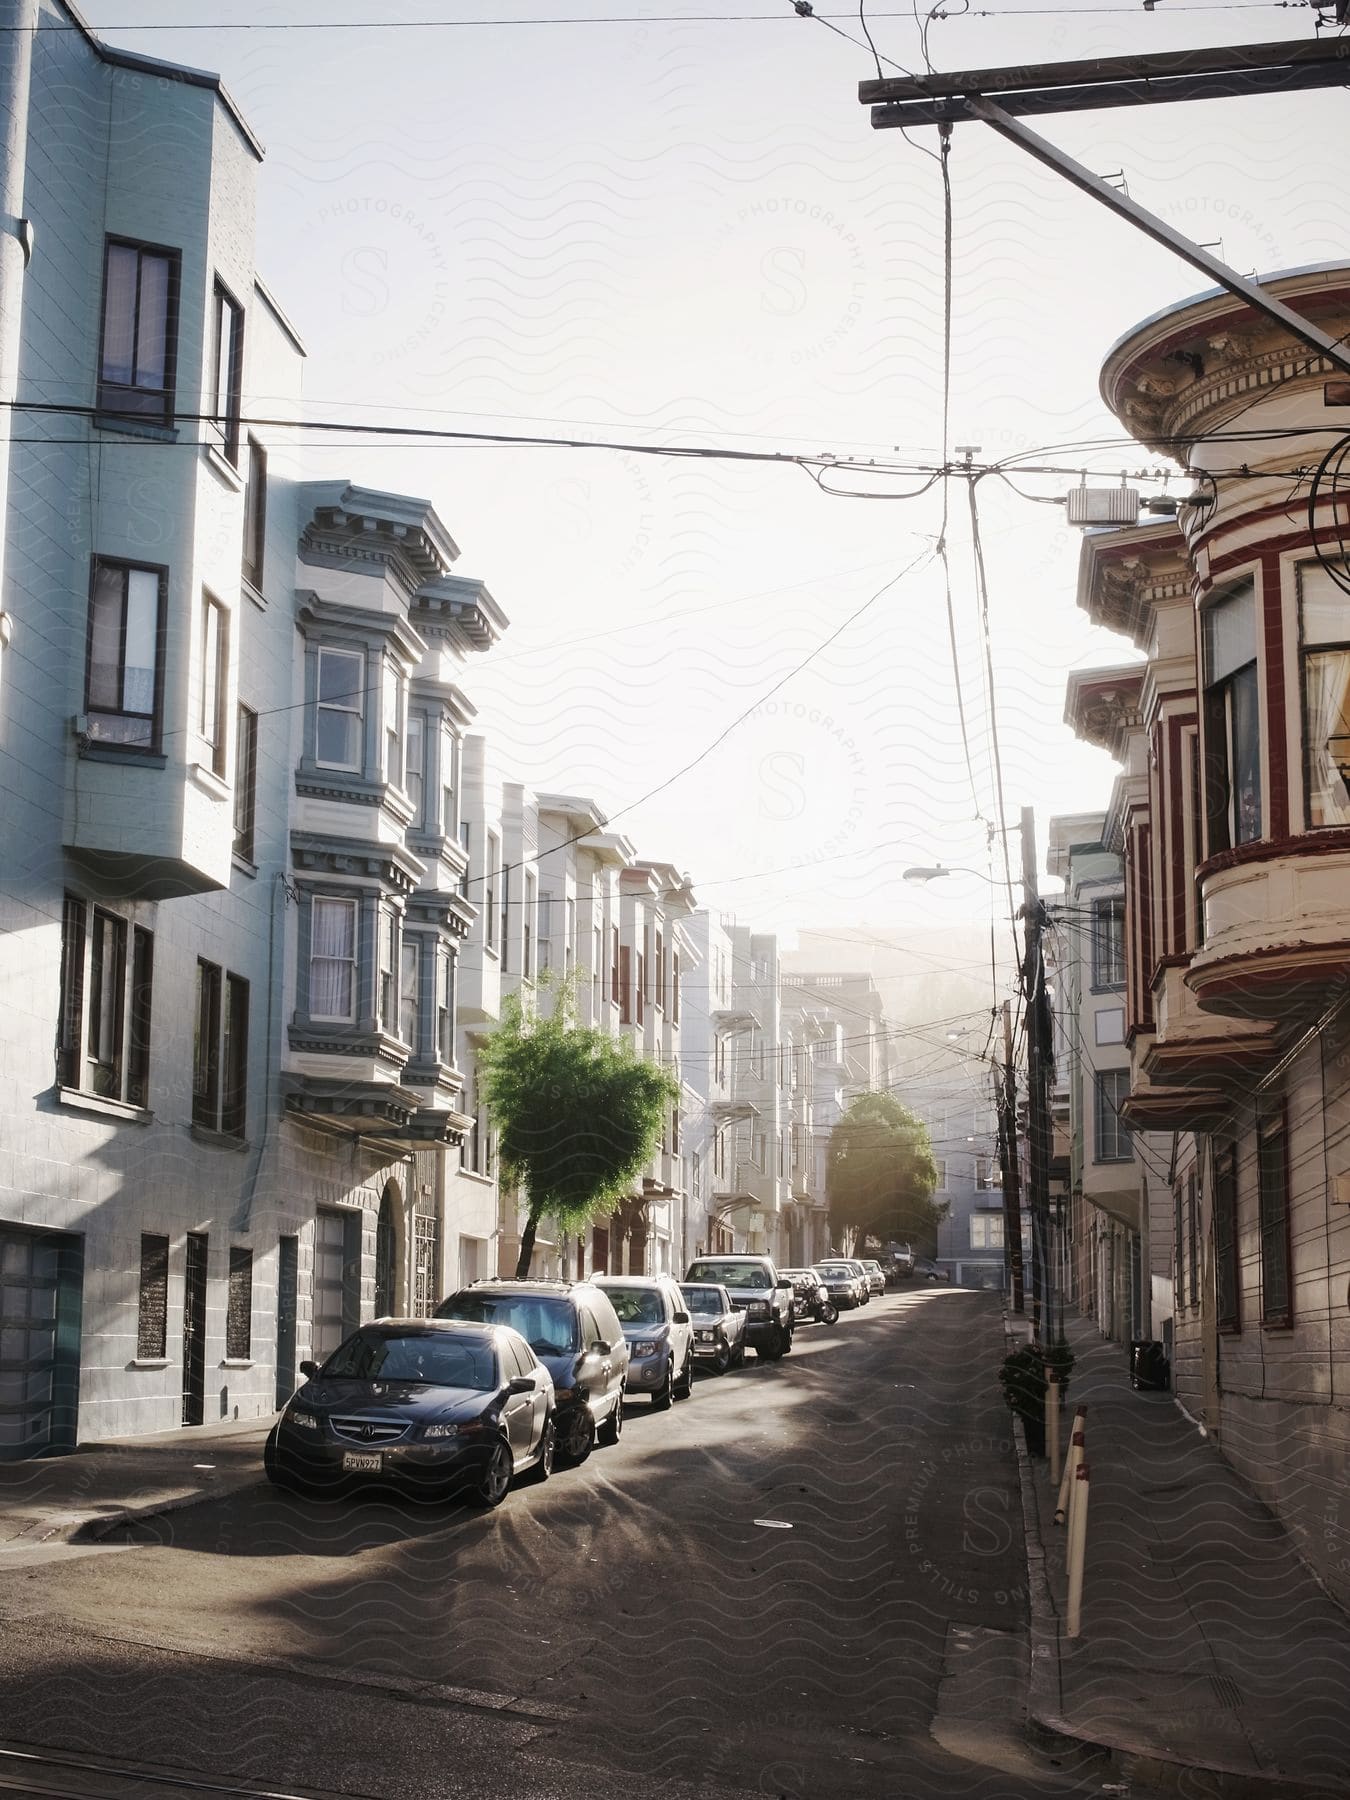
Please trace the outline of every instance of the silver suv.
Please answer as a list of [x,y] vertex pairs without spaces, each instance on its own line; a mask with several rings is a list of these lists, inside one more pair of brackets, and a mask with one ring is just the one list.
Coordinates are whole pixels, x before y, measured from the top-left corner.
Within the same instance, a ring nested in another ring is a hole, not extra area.
[[685,1399],[691,1395],[694,1369],[694,1340],[690,1314],[683,1294],[671,1278],[663,1276],[597,1276],[593,1282],[607,1298],[619,1321],[628,1349],[628,1394],[647,1393],[655,1410],[669,1409],[673,1398]]
[[778,1274],[771,1257],[747,1254],[725,1254],[702,1257],[691,1263],[685,1275],[685,1283],[711,1283],[726,1287],[734,1308],[747,1314],[746,1340],[761,1359],[776,1360],[790,1352],[792,1346],[794,1286],[791,1280]]

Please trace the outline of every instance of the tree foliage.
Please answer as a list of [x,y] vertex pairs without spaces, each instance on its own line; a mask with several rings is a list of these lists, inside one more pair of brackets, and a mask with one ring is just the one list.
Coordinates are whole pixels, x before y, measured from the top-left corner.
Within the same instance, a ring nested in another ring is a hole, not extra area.
[[678,1098],[679,1086],[667,1071],[638,1057],[630,1045],[577,1022],[572,987],[565,983],[554,988],[548,1016],[527,1014],[517,995],[504,1000],[500,1025],[477,1055],[479,1089],[496,1132],[502,1181],[525,1188],[528,1210],[516,1276],[527,1277],[540,1218],[554,1218],[564,1234],[579,1230],[591,1219],[609,1212],[629,1189],[655,1151],[670,1107]]
[[939,1178],[928,1129],[919,1118],[889,1093],[866,1093],[855,1098],[832,1131],[827,1154],[827,1193],[832,1231],[840,1242],[845,1235],[911,1242],[918,1246],[935,1245],[937,1225],[947,1209],[931,1199]]

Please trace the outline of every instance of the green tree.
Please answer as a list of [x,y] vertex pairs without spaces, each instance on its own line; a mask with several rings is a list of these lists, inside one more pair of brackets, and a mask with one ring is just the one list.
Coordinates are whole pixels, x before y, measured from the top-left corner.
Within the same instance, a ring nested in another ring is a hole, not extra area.
[[869,1093],[856,1097],[831,1132],[827,1155],[827,1192],[832,1230],[840,1242],[845,1236],[903,1240],[922,1246],[935,1245],[937,1227],[947,1208],[931,1199],[939,1178],[928,1130],[921,1120],[891,1094]]
[[565,1234],[580,1230],[588,1221],[611,1210],[650,1159],[680,1088],[668,1071],[638,1057],[629,1045],[577,1022],[573,987],[567,982],[554,987],[548,1016],[527,1014],[517,995],[503,1002],[501,1023],[476,1058],[479,1087],[498,1137],[500,1171],[504,1184],[524,1187],[528,1209],[515,1275],[528,1277],[540,1218],[553,1218]]

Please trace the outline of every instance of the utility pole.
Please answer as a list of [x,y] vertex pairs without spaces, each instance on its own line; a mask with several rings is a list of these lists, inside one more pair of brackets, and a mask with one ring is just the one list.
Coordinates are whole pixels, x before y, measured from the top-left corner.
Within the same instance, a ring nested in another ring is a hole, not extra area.
[[1050,1090],[1053,1061],[1053,1025],[1045,979],[1043,932],[1046,916],[1038,891],[1034,811],[1023,807],[1021,817],[1024,940],[1025,946],[1022,979],[1025,1000],[1028,1053],[1028,1198],[1032,1224],[1033,1334],[1038,1340],[1051,1326],[1051,1262],[1049,1240],[1049,1177],[1052,1152],[1050,1106]]
[[1304,315],[1291,310],[1257,283],[1244,277],[1022,123],[1020,115],[1058,113],[1250,94],[1281,93],[1345,85],[1350,68],[1350,38],[1340,36],[1308,42],[1283,42],[1040,65],[861,81],[858,100],[870,107],[875,130],[936,124],[949,132],[953,124],[978,119],[1125,219],[1317,352],[1332,369],[1350,375],[1350,351]]
[[1024,1289],[1020,1189],[1020,1165],[1016,1120],[1016,1083],[1013,1059],[1011,1003],[1005,1000],[1002,1009],[1004,1056],[1002,1076],[995,1075],[1000,1162],[1003,1181],[1005,1257],[1009,1271],[1012,1311],[1021,1314],[1024,1309]]

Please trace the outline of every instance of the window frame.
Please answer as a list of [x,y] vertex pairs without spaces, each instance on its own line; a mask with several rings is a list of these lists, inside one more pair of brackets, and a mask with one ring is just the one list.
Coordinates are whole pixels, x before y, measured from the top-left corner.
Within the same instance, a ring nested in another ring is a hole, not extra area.
[[[245,309],[217,274],[213,284],[210,343],[212,353],[209,371],[210,386],[206,411],[208,426],[220,440],[218,448],[230,465],[237,469],[239,461],[242,400],[242,377],[245,323]],[[228,368],[222,369],[224,348],[222,324],[227,317],[231,325]],[[220,391],[223,378],[226,391]]]
[[458,955],[453,945],[441,944],[437,953],[436,1034],[436,1052],[441,1065],[452,1069],[455,1065],[456,993]]
[[[1267,802],[1264,764],[1264,737],[1261,721],[1261,596],[1255,576],[1249,576],[1210,596],[1200,614],[1201,713],[1204,735],[1204,803],[1207,853],[1210,857],[1264,837]],[[1251,601],[1253,650],[1250,659],[1218,676],[1210,674],[1209,621],[1224,608],[1237,605],[1245,597]],[[1235,697],[1250,687],[1256,732],[1254,745],[1256,817],[1252,827],[1244,829],[1235,788],[1235,770],[1244,759],[1238,755],[1238,709]]]
[[[144,1110],[148,1105],[153,997],[154,933],[95,902],[67,891],[63,896],[61,923],[60,993],[56,1053],[59,1087]],[[113,945],[111,981],[108,977],[100,927]],[[112,1057],[96,1058],[95,1050],[105,1048],[104,1035],[112,1040]],[[103,1018],[95,1018],[96,992]],[[100,1028],[99,1042],[95,1044],[95,1026]]]
[[243,536],[241,567],[244,580],[259,594],[264,593],[267,510],[267,477],[268,453],[265,446],[250,433],[246,435],[244,491]]
[[522,951],[522,974],[524,979],[533,980],[535,976],[535,909],[537,902],[537,878],[534,872],[527,868],[523,874]]
[[497,864],[500,853],[500,842],[496,834],[487,829],[485,837],[484,902],[484,946],[495,953],[497,946],[497,923],[495,897],[497,890]]
[[[132,756],[159,755],[162,747],[168,583],[168,567],[95,554],[90,558],[90,582],[86,642],[84,697],[85,732],[89,742]],[[155,664],[152,681],[152,711],[148,714],[122,706],[114,707],[95,705],[92,699],[95,611],[99,571],[116,571],[123,577],[118,642],[117,686],[120,694],[125,694],[127,617],[130,598],[130,575],[139,573],[157,578],[157,605],[154,638]],[[93,727],[95,718],[145,720],[149,737],[145,743],[100,734]]]
[[1239,1334],[1242,1328],[1242,1296],[1239,1221],[1238,1160],[1236,1143],[1231,1139],[1213,1139],[1213,1207],[1215,1262],[1215,1328],[1223,1334]]
[[227,705],[229,683],[230,617],[228,609],[213,593],[203,588],[200,615],[202,635],[200,644],[198,673],[200,686],[198,724],[198,734],[210,750],[210,769],[217,777],[223,779],[226,773],[228,744]]
[[418,935],[405,931],[400,934],[398,950],[397,1034],[400,1041],[408,1046],[414,1059],[420,1057],[422,1048],[422,1032],[424,1017],[421,988],[423,964],[423,945]]
[[[307,980],[306,1001],[308,1018],[315,1023],[350,1025],[357,1020],[360,1002],[360,903],[349,895],[314,893],[309,898],[309,941],[307,947]],[[350,970],[350,1006],[344,1013],[322,1013],[315,1010],[314,964],[319,961],[344,965]],[[351,921],[350,954],[345,956],[319,956],[314,949],[315,934],[313,928],[314,914],[320,906],[344,907]]]
[[167,1356],[167,1339],[170,1239],[167,1235],[142,1232],[138,1287],[137,1343],[136,1360],[140,1362],[165,1360]]
[[234,830],[233,856],[251,866],[256,862],[256,831],[258,712],[241,702],[236,702],[236,721],[233,824]]
[[[113,234],[105,234],[100,310],[96,386],[96,411],[112,419],[126,419],[171,428],[175,412],[182,250]],[[142,388],[133,380],[128,384],[110,380],[105,373],[109,311],[109,285],[110,253],[114,248],[137,253],[134,310],[131,326],[134,356],[139,353],[142,261],[146,256],[164,260],[167,266],[164,335],[164,387]],[[144,394],[156,397],[160,405],[151,409],[126,405],[127,396]]]
[[[1314,819],[1313,739],[1311,717],[1309,673],[1312,659],[1339,655],[1350,660],[1350,632],[1341,638],[1309,641],[1307,619],[1309,604],[1316,604],[1323,596],[1307,593],[1305,586],[1309,565],[1300,564],[1297,570],[1298,666],[1305,830],[1343,830],[1350,826],[1350,780],[1341,775],[1342,786],[1348,791],[1340,819]],[[1324,747],[1329,751],[1332,743],[1342,743],[1350,768],[1350,736],[1335,734],[1326,739]]]
[[[1120,1106],[1130,1092],[1130,1072],[1128,1068],[1093,1070],[1094,1116],[1093,1164],[1126,1164],[1134,1161],[1133,1134],[1120,1118]],[[1109,1113],[1112,1124],[1112,1135],[1117,1146],[1124,1142],[1124,1154],[1117,1148],[1114,1154],[1104,1154],[1108,1133],[1104,1129]],[[1106,1083],[1118,1084],[1123,1079],[1123,1094],[1114,1101],[1107,1100]]]
[[1127,980],[1126,957],[1126,910],[1124,896],[1094,897],[1092,904],[1092,991],[1096,993],[1124,991]]
[[[228,1362],[246,1362],[252,1359],[252,1346],[253,1250],[248,1246],[230,1244],[229,1249],[225,1335],[225,1357]],[[237,1305],[241,1288],[245,1299],[241,1317]]]
[[[369,675],[368,662],[364,651],[343,645],[319,643],[315,646],[314,687],[314,762],[317,769],[363,774],[365,766],[366,699]],[[322,755],[322,719],[325,712],[337,713],[347,720],[355,719],[355,761],[329,760]],[[359,686],[354,690],[347,690],[347,699],[323,699],[323,671],[325,658],[337,658],[356,663],[359,668]],[[354,704],[348,704],[354,693]]]
[[424,710],[409,707],[406,713],[403,736],[403,765],[401,787],[414,809],[409,829],[416,830],[424,828],[427,775],[428,717]]

